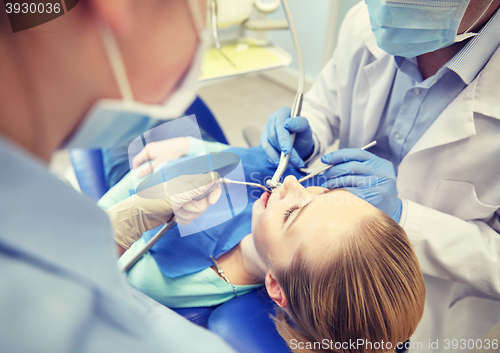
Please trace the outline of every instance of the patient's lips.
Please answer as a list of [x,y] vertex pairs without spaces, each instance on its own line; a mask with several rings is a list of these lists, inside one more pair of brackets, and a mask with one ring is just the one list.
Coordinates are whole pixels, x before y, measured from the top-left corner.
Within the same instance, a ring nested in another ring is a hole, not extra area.
[[262,203],[262,206],[265,210],[267,206],[267,205],[270,195],[270,193],[269,192],[265,192],[261,195],[260,199]]

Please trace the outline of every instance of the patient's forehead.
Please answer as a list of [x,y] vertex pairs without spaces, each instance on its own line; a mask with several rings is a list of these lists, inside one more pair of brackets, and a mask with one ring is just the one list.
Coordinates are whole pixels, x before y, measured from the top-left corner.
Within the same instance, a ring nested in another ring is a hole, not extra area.
[[313,186],[306,188],[308,192],[312,193],[318,196],[317,200],[320,205],[333,207],[336,206],[348,207],[349,206],[361,206],[370,208],[371,205],[359,197],[353,194],[349,191],[341,188],[331,189],[321,187]]
[[305,196],[304,200],[299,201],[299,206],[304,201],[310,203],[305,210],[301,213],[300,218],[287,228],[283,238],[285,242],[284,247],[291,249],[291,257],[287,260],[292,261],[298,249],[302,249],[307,257],[312,256],[311,259],[319,260],[331,256],[334,251],[340,247],[344,236],[348,236],[357,230],[357,226],[362,219],[371,215],[377,216],[377,209],[368,203],[346,190],[342,189],[331,190],[319,187],[311,187],[306,189],[311,193],[309,197]]

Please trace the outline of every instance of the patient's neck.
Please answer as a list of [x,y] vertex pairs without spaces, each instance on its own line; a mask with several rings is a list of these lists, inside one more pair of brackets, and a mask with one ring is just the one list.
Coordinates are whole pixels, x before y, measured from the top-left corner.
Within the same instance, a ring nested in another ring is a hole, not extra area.
[[264,281],[268,268],[262,260],[257,251],[255,247],[254,240],[252,234],[248,234],[240,243],[242,253],[243,266],[250,275],[254,277],[257,281],[257,283],[264,283]]
[[[249,234],[237,245],[229,251],[218,258],[217,261],[232,284],[239,285],[243,285],[260,284],[264,283],[265,276],[267,272],[267,267],[262,261],[255,248],[252,235]],[[217,273],[216,267],[212,265],[212,269]]]

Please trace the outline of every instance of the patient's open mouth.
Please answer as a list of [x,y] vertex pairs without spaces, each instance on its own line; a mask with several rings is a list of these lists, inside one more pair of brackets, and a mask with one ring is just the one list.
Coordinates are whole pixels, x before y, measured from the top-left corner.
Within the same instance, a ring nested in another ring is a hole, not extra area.
[[267,205],[270,195],[270,193],[268,192],[264,192],[261,196],[260,198],[262,203],[262,206],[265,210],[267,206]]

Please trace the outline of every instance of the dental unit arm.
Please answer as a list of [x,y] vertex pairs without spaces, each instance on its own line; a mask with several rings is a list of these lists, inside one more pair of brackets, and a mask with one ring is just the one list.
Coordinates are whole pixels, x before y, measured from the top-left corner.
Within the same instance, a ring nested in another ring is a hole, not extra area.
[[[288,21],[296,53],[299,72],[299,77],[297,93],[293,104],[290,117],[295,117],[300,115],[301,111],[304,91],[305,79],[305,70],[302,52],[295,24],[289,7],[288,0],[282,0],[283,8]],[[266,186],[272,190],[281,185],[280,180],[284,172],[288,165],[291,153],[291,151],[287,156],[281,151],[280,162],[271,180],[267,180]],[[290,136],[292,148],[295,140],[295,134],[291,132]]]

